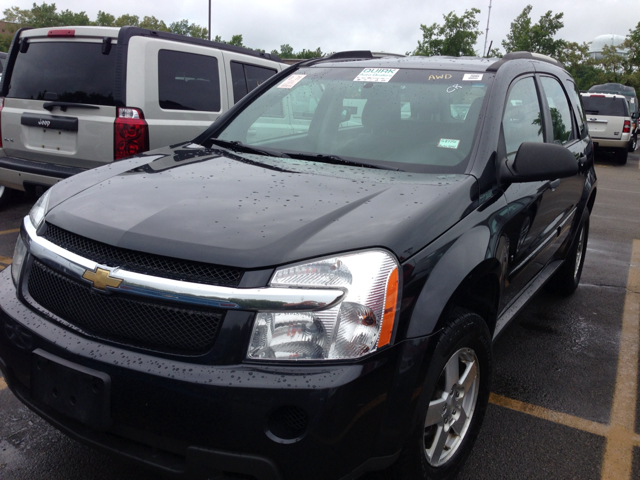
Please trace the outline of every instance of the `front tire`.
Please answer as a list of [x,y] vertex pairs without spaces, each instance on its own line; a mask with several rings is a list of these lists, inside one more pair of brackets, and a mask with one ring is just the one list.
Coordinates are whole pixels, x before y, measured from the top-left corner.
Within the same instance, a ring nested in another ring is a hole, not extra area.
[[399,480],[432,479],[442,480],[453,477],[463,465],[469,454],[480,430],[489,399],[492,363],[491,354],[491,337],[485,321],[474,313],[456,308],[443,330],[430,363],[430,368],[422,390],[429,395],[424,397],[414,432],[408,439],[397,462],[384,477]]

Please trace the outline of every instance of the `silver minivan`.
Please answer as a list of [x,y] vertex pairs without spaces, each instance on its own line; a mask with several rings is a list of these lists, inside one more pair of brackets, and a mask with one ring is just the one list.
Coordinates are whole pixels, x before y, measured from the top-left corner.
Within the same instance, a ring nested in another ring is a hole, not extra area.
[[0,203],[7,199],[12,189],[25,190],[39,186],[46,187],[76,173],[152,149],[192,139],[202,132],[222,113],[266,79],[287,67],[274,55],[214,42],[134,27],[108,27],[77,26],[60,28],[21,29],[14,37],[0,90],[0,143]]

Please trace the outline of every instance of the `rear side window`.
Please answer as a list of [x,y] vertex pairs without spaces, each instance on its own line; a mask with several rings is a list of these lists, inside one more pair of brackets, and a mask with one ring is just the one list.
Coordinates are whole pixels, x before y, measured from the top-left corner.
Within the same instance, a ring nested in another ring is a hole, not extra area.
[[236,103],[249,92],[254,89],[276,73],[276,70],[237,62],[231,62],[231,71],[233,84],[234,100]]
[[158,54],[158,70],[159,104],[162,109],[172,110],[219,111],[221,107],[218,62],[215,57],[168,50],[160,50]]
[[14,66],[7,97],[24,99],[71,102],[75,103],[114,106],[113,96],[115,80],[115,48],[107,55],[102,55],[102,43],[58,42],[32,42],[25,53],[19,53]]
[[593,96],[584,96],[582,98],[585,111],[588,114],[610,116],[629,116],[626,100],[623,98],[616,98]]

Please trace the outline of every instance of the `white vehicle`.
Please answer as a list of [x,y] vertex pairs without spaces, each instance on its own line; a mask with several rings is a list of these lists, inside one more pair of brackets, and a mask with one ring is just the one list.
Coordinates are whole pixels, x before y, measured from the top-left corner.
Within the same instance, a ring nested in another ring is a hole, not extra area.
[[613,151],[620,165],[626,164],[629,150],[632,139],[632,122],[627,97],[620,95],[597,93],[582,93],[581,95],[587,120],[589,132],[595,146],[600,149]]
[[6,63],[3,81],[0,86],[0,127],[0,204],[7,199],[12,189],[23,190],[39,186],[46,187],[79,172],[152,149],[193,139],[242,97],[268,78],[287,67],[275,55],[184,36],[132,27],[77,27],[22,29],[16,33]]

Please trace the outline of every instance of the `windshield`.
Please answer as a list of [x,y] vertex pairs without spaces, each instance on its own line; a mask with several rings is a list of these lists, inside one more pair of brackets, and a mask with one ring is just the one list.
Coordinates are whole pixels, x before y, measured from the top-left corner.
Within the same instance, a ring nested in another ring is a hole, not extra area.
[[358,161],[364,164],[381,165],[403,170],[430,173],[463,173],[466,168],[483,99],[488,89],[489,75],[460,72],[408,69],[381,69],[308,67],[298,70],[248,105],[219,135],[218,139],[266,148],[277,154],[300,154],[329,156]]

